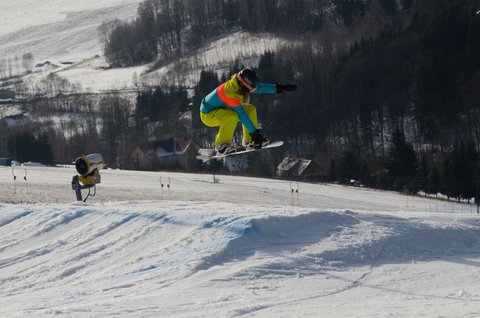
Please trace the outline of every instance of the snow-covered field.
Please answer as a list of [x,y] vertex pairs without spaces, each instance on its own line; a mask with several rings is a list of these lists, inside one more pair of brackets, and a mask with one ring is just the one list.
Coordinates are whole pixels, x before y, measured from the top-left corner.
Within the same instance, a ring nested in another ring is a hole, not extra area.
[[97,188],[97,195],[84,203],[74,202],[74,194],[69,185],[74,168],[22,167],[0,169],[0,317],[11,317],[293,317],[478,317],[480,310],[480,218],[472,207],[392,193],[349,187],[227,176],[218,176],[215,184],[211,175],[102,170],[102,182]]
[[45,1],[31,0],[18,0],[14,1],[0,1],[0,11],[2,15],[0,22],[0,56],[9,58],[16,56],[20,57],[25,53],[29,52],[33,54],[37,63],[47,61],[58,63],[64,61],[77,62],[81,60],[101,53],[101,45],[98,38],[98,27],[102,22],[117,19],[128,21],[136,16],[137,6],[143,0],[84,0],[80,1],[74,0],[49,0]]
[[202,70],[216,70],[219,76],[228,72],[235,60],[240,58],[251,66],[256,66],[260,55],[267,51],[273,51],[277,48],[287,44],[284,40],[265,35],[254,35],[243,32],[236,32],[230,35],[220,38],[212,42],[205,47],[198,50],[195,54],[179,58],[155,71],[148,71],[150,64],[123,68],[108,68],[108,64],[103,56],[96,56],[57,70],[57,74],[67,79],[72,83],[79,84],[85,91],[94,92],[110,90],[120,90],[145,87],[154,87],[162,84],[167,87],[173,83],[188,87],[194,87],[198,82]]

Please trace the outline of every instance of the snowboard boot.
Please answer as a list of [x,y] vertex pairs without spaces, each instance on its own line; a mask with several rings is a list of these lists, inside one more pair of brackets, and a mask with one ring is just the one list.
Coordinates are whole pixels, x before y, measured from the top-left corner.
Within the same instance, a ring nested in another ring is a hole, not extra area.
[[252,149],[259,149],[266,146],[270,143],[270,140],[266,139],[265,139],[260,142],[262,143],[256,143],[252,140],[246,144],[245,148],[249,150]]
[[226,155],[237,151],[237,147],[231,144],[223,143],[225,144],[220,145],[217,150],[217,154]]

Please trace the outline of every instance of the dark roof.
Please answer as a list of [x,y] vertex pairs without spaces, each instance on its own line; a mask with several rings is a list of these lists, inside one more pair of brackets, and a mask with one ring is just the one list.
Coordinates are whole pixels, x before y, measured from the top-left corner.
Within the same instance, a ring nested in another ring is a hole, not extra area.
[[288,175],[297,176],[301,176],[307,168],[311,165],[312,161],[312,160],[293,158],[289,157],[285,157],[279,165],[278,164],[277,171],[277,175],[282,176],[288,174]]
[[176,137],[178,138],[170,138],[162,140],[147,142],[139,146],[142,151],[151,159],[158,157],[162,157],[174,155],[181,155],[185,152],[192,142],[192,139],[186,138]]

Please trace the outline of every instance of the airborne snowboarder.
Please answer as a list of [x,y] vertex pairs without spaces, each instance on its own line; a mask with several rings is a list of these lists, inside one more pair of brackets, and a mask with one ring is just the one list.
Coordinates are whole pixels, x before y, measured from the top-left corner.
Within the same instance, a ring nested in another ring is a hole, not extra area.
[[[221,84],[203,99],[200,108],[200,116],[203,123],[209,127],[219,127],[215,142],[215,149],[218,153],[223,155],[251,148],[256,149],[261,148],[269,144],[269,140],[264,137],[258,128],[258,122],[256,109],[254,105],[250,104],[250,94],[259,94],[263,93],[272,94],[296,90],[297,86],[293,84],[289,84],[283,85],[278,83],[274,84],[260,83],[259,79],[253,70],[246,68],[235,74],[227,81]],[[242,122],[243,130],[243,135],[242,146],[236,146],[232,144],[233,137],[238,121]]]

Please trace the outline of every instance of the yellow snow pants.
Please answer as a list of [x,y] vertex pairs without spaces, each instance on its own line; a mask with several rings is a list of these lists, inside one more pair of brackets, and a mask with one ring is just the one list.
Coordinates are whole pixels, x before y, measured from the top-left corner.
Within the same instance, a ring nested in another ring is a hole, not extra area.
[[[239,116],[233,109],[215,109],[207,113],[200,113],[201,120],[207,127],[219,127],[219,129],[215,141],[215,147],[218,148],[221,144],[228,143],[232,143],[233,136],[239,121]],[[242,103],[242,106],[255,126],[258,127],[257,111],[254,105],[245,103]],[[243,132],[243,137],[245,144],[250,141],[251,137],[247,129],[242,124]]]

